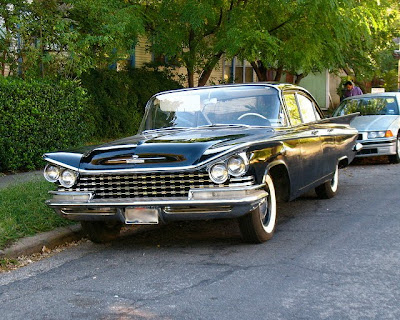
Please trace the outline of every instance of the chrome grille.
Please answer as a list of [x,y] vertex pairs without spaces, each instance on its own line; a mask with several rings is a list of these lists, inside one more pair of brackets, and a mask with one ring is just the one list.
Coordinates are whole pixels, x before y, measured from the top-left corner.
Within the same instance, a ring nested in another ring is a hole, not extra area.
[[[194,172],[196,173],[161,173],[122,175],[86,175],[80,176],[78,183],[74,187],[67,189],[60,187],[59,191],[77,191],[94,192],[94,198],[121,198],[176,197],[187,196],[190,189],[201,188],[211,188],[226,187],[230,185],[229,182],[219,185],[212,182],[209,177],[208,173]],[[231,184],[236,186],[241,185],[252,185],[254,180],[252,176],[238,178],[232,179]]]

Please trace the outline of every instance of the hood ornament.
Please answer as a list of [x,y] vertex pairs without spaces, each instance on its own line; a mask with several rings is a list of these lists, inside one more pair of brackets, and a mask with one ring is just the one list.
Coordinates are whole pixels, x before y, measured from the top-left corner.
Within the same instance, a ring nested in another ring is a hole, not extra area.
[[145,160],[143,159],[139,159],[139,156],[137,155],[132,155],[132,157],[130,158],[125,159],[125,162],[131,164],[140,164],[145,163]]

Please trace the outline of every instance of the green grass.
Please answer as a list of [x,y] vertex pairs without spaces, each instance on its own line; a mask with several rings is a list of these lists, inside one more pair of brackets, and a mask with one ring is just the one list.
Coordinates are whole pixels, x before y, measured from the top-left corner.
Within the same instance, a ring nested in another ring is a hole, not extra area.
[[2,249],[19,239],[28,236],[34,235],[38,233],[51,230],[57,227],[64,226],[73,223],[56,215],[54,211],[46,206],[44,202],[49,198],[48,191],[54,189],[54,185],[46,181],[42,178],[34,178],[32,181],[21,183],[0,189],[0,249]]

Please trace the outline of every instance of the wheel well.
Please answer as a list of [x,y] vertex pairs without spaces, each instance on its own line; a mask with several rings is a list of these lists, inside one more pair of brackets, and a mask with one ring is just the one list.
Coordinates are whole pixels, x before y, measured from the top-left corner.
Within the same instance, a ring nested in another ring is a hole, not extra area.
[[268,171],[273,181],[275,189],[276,197],[278,201],[285,201],[285,202],[289,201],[290,197],[290,181],[288,173],[286,167],[282,164],[281,164],[271,167]]

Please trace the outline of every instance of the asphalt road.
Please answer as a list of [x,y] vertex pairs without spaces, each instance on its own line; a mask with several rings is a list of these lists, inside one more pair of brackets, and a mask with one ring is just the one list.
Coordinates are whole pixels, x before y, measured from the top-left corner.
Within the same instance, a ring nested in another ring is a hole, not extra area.
[[107,245],[96,245],[88,242],[10,273],[0,274],[0,319],[230,319],[400,319],[400,198],[399,193],[400,165],[370,164],[352,166],[341,171],[338,196],[329,200],[319,200],[311,193],[296,201],[279,206],[280,220],[274,239],[264,244],[250,245],[241,243],[238,229],[234,221],[177,223],[157,228],[135,237],[129,236]]

